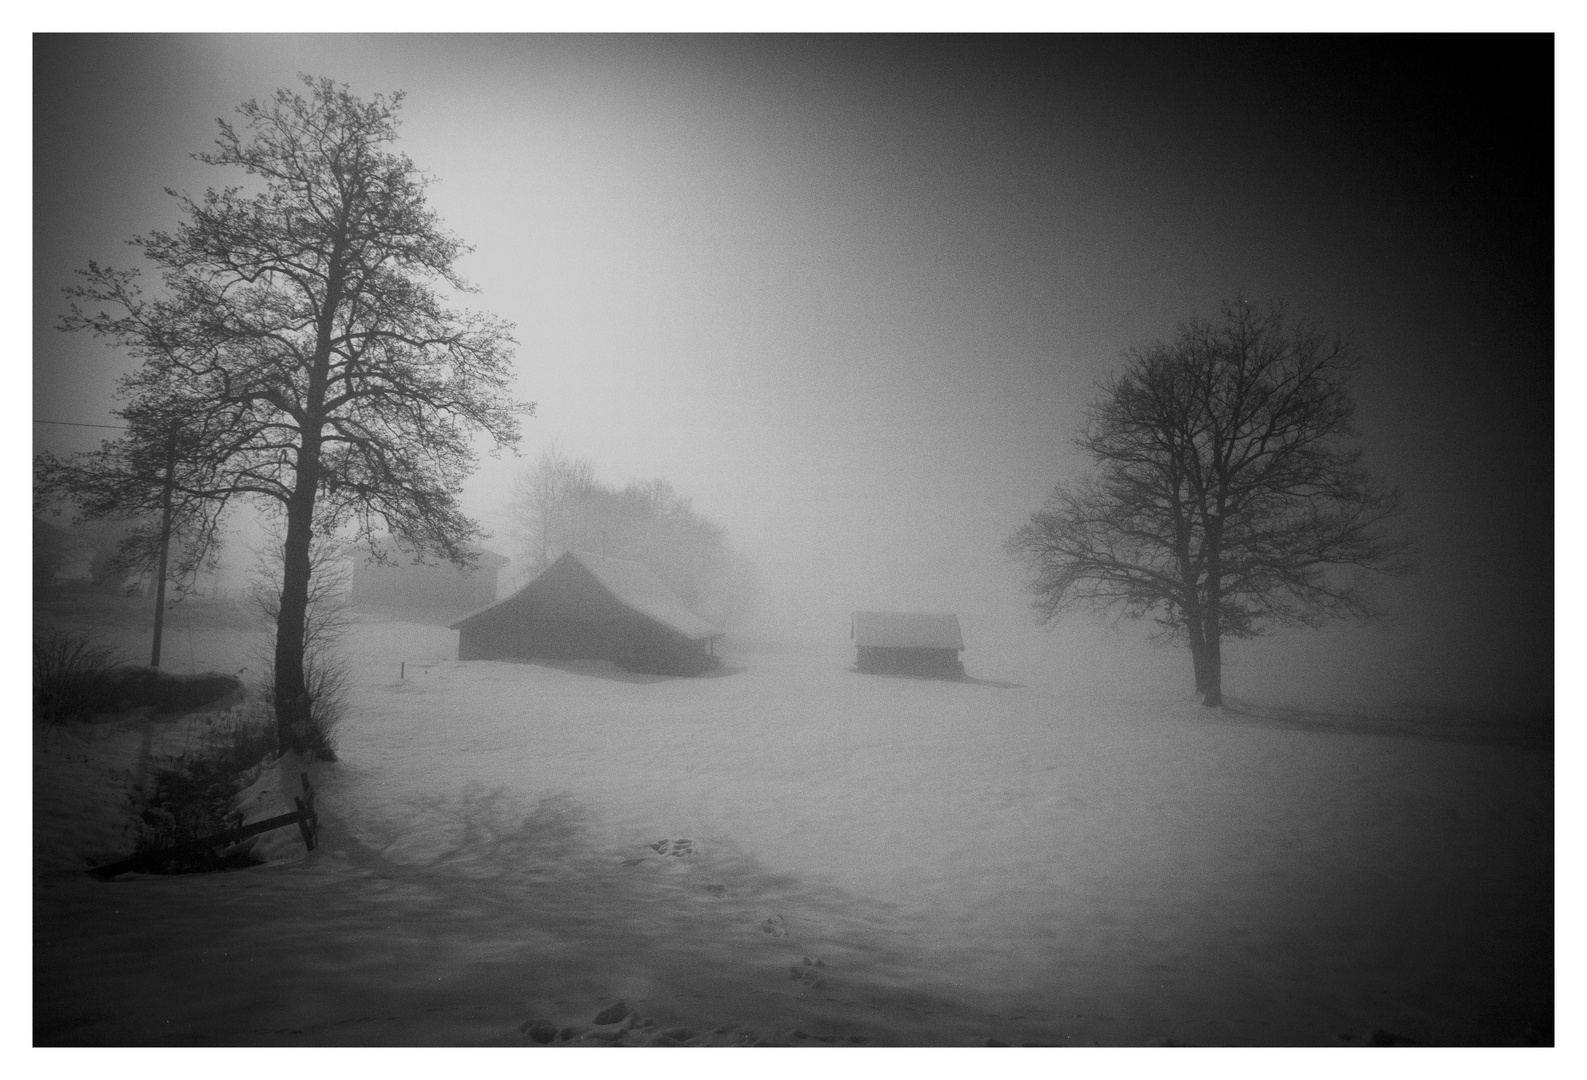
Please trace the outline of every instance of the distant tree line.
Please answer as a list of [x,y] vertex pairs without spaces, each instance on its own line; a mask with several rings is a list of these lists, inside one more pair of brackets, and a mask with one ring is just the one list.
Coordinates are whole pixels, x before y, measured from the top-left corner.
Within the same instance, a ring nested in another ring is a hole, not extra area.
[[730,546],[724,529],[701,514],[663,478],[631,483],[619,489],[600,482],[590,461],[569,457],[554,446],[518,478],[513,511],[520,538],[519,552],[531,577],[542,571],[569,549],[641,562],[653,570],[689,607],[704,618],[724,626],[746,618],[754,608],[755,568]]

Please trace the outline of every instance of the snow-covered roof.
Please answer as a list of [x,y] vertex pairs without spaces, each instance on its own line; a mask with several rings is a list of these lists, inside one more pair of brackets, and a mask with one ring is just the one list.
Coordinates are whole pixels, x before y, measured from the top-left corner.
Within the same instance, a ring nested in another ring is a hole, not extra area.
[[964,649],[964,644],[956,614],[947,613],[877,612],[855,611],[853,615],[852,635],[857,646],[870,647]]
[[625,605],[691,639],[702,639],[720,636],[722,631],[691,611],[673,591],[647,566],[639,562],[582,552],[568,552],[566,556],[574,558],[593,574],[601,584]]
[[487,612],[513,604],[524,593],[569,559],[582,566],[622,605],[647,617],[693,641],[722,636],[723,631],[696,614],[647,566],[639,562],[582,552],[568,551],[527,585],[512,596],[497,602],[450,626],[455,629]]

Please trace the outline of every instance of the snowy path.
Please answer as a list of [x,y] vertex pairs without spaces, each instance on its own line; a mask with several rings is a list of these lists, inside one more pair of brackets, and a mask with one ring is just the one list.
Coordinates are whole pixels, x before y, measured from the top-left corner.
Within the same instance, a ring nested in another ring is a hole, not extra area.
[[[42,878],[36,891],[40,1041],[526,1043],[518,1025],[533,1017],[584,1025],[603,1005],[622,998],[665,1027],[734,1024],[780,1042],[808,1034],[886,1043],[1102,1043],[1340,1044],[1383,1031],[1430,1044],[1546,1040],[1551,755],[1541,751],[1425,739],[1293,730],[1210,719],[1192,707],[1109,703],[1039,685],[868,678],[811,658],[756,656],[720,677],[681,681],[531,664],[446,661],[447,631],[370,623],[352,641],[360,691],[336,763],[316,778],[329,828],[322,852],[296,865],[188,880],[129,880],[107,888],[66,878]],[[689,838],[685,857],[649,845]]]

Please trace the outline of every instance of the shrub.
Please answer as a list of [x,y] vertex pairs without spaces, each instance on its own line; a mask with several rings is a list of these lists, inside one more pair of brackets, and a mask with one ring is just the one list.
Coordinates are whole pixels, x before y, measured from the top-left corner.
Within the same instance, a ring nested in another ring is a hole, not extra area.
[[[310,549],[311,575],[303,635],[304,681],[309,701],[307,720],[296,723],[290,734],[291,749],[328,761],[336,760],[336,728],[345,713],[348,679],[347,662],[335,651],[349,624],[346,601],[351,575],[336,543],[318,538]],[[251,587],[254,603],[269,625],[279,625],[281,542],[277,540],[261,555],[258,574]],[[274,639],[272,635],[259,659],[265,677],[261,695],[267,704],[274,705]]]
[[336,729],[345,714],[349,678],[346,660],[336,654],[318,653],[307,657],[306,678],[310,700],[309,719],[302,746],[321,760],[336,761]]
[[104,707],[105,690],[111,674],[121,663],[119,656],[92,636],[81,632],[46,627],[35,629],[33,643],[33,685],[35,718],[51,722],[58,722],[85,715],[97,708]]
[[[347,663],[341,656],[317,650],[305,656],[305,679],[309,700],[308,720],[293,732],[293,748],[325,761],[336,761],[336,729],[345,714],[348,683]],[[265,664],[265,684],[261,690],[263,701],[273,707],[273,666]]]
[[34,632],[34,717],[54,723],[106,711],[152,706],[158,712],[180,712],[200,708],[241,690],[242,682],[234,676],[217,674],[178,676],[150,668],[128,666],[110,649],[99,644],[90,634],[45,627]]
[[[229,715],[210,724],[184,752],[155,766],[144,788],[132,796],[133,810],[140,827],[135,851],[140,854],[165,849],[241,826],[244,815],[233,805],[251,770],[277,753],[274,718],[257,709],[238,715]],[[146,867],[153,873],[181,873],[232,868],[258,862],[248,852],[219,848],[173,856]]]
[[242,689],[241,680],[234,676],[212,673],[190,676],[173,675],[149,667],[125,668],[108,676],[111,695],[120,708],[132,708],[148,705],[162,712],[181,712],[211,704]]

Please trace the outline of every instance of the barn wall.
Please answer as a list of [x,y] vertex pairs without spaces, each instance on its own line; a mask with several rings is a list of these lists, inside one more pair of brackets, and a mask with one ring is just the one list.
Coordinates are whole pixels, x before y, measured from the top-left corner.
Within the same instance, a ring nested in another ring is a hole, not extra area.
[[632,671],[665,674],[697,674],[716,664],[704,641],[693,641],[634,612],[617,601],[582,565],[566,564],[543,575],[510,600],[472,618],[460,627],[459,659],[605,659]]
[[941,676],[962,676],[964,671],[956,649],[900,648],[862,646],[857,649],[857,666],[860,671],[868,673],[913,674]]
[[689,640],[679,635],[646,626],[632,636],[628,655],[618,662],[630,670],[663,674],[696,675],[715,665],[717,661],[709,655],[706,642]]
[[460,628],[459,660],[530,659],[603,659],[632,671],[665,674],[698,674],[713,664],[704,642],[690,640],[661,628],[637,622],[594,621],[569,619],[524,619],[508,621],[476,621]]

